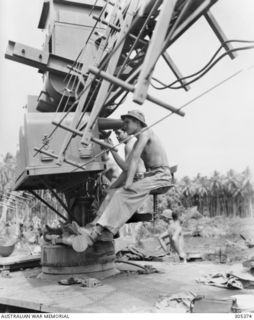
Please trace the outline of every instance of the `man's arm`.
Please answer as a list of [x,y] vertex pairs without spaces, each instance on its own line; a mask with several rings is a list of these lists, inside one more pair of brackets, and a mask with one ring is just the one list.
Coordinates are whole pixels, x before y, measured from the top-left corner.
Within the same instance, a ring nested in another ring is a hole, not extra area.
[[[128,170],[127,169],[127,165],[126,161],[123,160],[118,153],[119,152],[113,151],[113,149],[110,150],[110,151],[115,161],[120,168],[124,171]],[[111,139],[109,138],[105,141],[108,143],[112,145],[113,147],[113,143]]]
[[129,189],[131,186],[133,182],[134,177],[137,170],[138,164],[139,161],[142,153],[149,139],[149,134],[146,130],[146,132],[141,133],[138,138],[138,139],[135,144],[131,154],[130,155],[129,164],[127,173],[127,177],[125,185],[125,189]]
[[167,238],[169,238],[169,236],[167,232],[164,233],[158,238],[161,246],[166,253],[168,253],[169,250],[168,250],[165,240]]
[[128,159],[134,147],[136,140],[136,138],[132,137],[130,137],[130,138],[126,144],[125,144],[124,148],[125,158],[126,161],[127,157]]
[[[124,171],[126,171],[128,168],[128,163],[130,155],[135,143],[135,139],[133,138],[132,137],[124,147],[125,160],[121,158],[119,154],[115,151],[111,150],[112,155],[114,159],[120,168]],[[112,142],[111,140],[110,142]]]
[[127,165],[126,161],[124,161],[116,151],[110,150],[114,159],[119,167],[124,171],[126,171],[128,166]]
[[109,189],[111,189],[118,188],[123,186],[126,180],[127,172],[125,171],[123,171],[115,181],[110,185]]

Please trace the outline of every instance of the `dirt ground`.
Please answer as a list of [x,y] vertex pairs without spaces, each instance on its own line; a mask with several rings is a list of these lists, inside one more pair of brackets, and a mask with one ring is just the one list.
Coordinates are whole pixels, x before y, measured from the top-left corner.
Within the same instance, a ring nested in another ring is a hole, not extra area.
[[[202,217],[198,219],[191,218],[184,222],[183,229],[185,236],[185,247],[187,253],[199,253],[204,260],[194,260],[186,264],[180,263],[177,255],[172,252],[169,256],[162,257],[160,261],[131,261],[142,266],[150,265],[157,269],[160,273],[142,274],[136,272],[141,269],[124,263],[116,262],[116,267],[119,271],[114,276],[102,278],[102,285],[97,288],[82,288],[78,286],[59,286],[57,279],[46,279],[39,277],[40,269],[36,269],[12,272],[8,278],[1,277],[0,294],[0,305],[11,305],[46,312],[134,312],[176,312],[177,309],[164,308],[160,302],[160,309],[157,304],[162,298],[185,292],[193,292],[198,295],[220,299],[227,299],[236,294],[243,296],[253,294],[253,288],[237,290],[212,286],[198,282],[204,275],[228,272],[232,270],[243,272],[242,262],[254,255],[254,248],[249,248],[239,234],[243,235],[246,239],[253,240],[254,219],[227,219],[219,217],[213,218]],[[141,239],[139,247],[135,242],[135,234],[115,239],[116,252],[131,244],[141,249],[148,255],[160,256],[164,253],[159,245],[158,234],[151,234]],[[186,312],[180,308],[177,312]],[[91,277],[98,277],[98,275],[91,275]],[[74,299],[69,299],[70,295]]]
[[[209,260],[218,262],[218,256],[221,256],[221,262],[228,263],[240,262],[254,256],[254,248],[249,248],[246,243],[241,237],[240,235],[252,242],[254,242],[254,218],[225,218],[221,217],[209,218],[205,217],[195,221],[189,221],[188,225],[185,229],[186,234],[185,239],[186,252],[199,252],[203,255],[205,260]],[[197,230],[196,235],[200,236],[193,236],[187,231],[194,231]]]
[[[218,216],[220,217],[208,218],[209,217],[191,218],[183,222],[183,231],[185,242],[185,252],[191,254],[200,254],[204,261],[210,261],[216,263],[221,263],[232,264],[242,262],[254,256],[254,248],[249,248],[240,235],[254,243],[254,218],[226,218]],[[138,246],[135,242],[135,234],[123,237],[116,240],[116,251],[120,250],[128,245],[135,245],[135,247],[145,250],[148,254],[154,255],[152,254],[158,255],[163,252],[160,248],[158,240],[159,233],[147,235],[141,239]],[[177,258],[172,251],[171,258],[177,260]]]

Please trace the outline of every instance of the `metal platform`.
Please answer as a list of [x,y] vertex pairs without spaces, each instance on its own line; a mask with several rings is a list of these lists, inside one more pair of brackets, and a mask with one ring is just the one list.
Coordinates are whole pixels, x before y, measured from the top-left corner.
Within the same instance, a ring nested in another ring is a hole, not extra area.
[[[142,265],[147,264],[151,265],[158,269],[160,273],[144,275],[130,272],[138,269],[124,264],[118,264],[119,269],[128,271],[102,280],[102,286],[91,288],[83,288],[78,285],[65,286],[59,285],[56,278],[37,278],[41,270],[38,268],[34,270],[28,270],[21,272],[11,272],[11,278],[2,278],[0,284],[0,304],[35,310],[39,312],[85,313],[101,313],[130,312],[134,313],[139,312],[163,312],[155,308],[155,304],[161,295],[169,295],[190,290],[198,294],[220,298],[226,298],[235,294],[235,291],[203,285],[196,282],[200,275],[205,273],[224,272],[233,266],[225,265],[200,262],[201,263],[176,264],[165,262],[147,262],[143,261],[138,263]],[[253,290],[249,290],[243,289],[240,294],[253,293]],[[61,275],[61,279],[66,278]]]
[[40,259],[41,259],[40,255],[25,255],[21,256],[16,256],[4,257],[0,257],[0,268],[3,270],[8,270],[13,271],[27,268],[31,268],[40,266]]

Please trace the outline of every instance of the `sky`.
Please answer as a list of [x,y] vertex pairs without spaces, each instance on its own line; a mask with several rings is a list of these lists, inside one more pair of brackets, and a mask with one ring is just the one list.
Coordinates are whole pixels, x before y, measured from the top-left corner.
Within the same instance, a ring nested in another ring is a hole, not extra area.
[[[191,86],[191,90],[187,93],[182,90],[169,90],[157,91],[150,89],[149,93],[161,99],[178,108],[241,69],[242,71],[239,75],[212,90],[185,108],[185,117],[173,115],[152,128],[161,139],[163,145],[167,152],[170,165],[178,165],[178,178],[187,175],[194,178],[198,173],[209,176],[216,170],[224,174],[231,168],[240,173],[248,166],[254,173],[254,68],[248,68],[254,65],[254,50],[239,51],[237,59],[232,60],[227,57],[222,60],[207,74]],[[19,128],[23,121],[27,95],[38,95],[42,88],[42,81],[41,76],[36,69],[11,61],[4,59],[8,39],[41,49],[44,38],[43,32],[37,28],[43,0],[0,0],[0,157],[8,151],[14,154],[17,149]],[[189,29],[168,51],[183,75],[188,75],[202,68],[210,59],[220,44],[203,17]],[[228,39],[254,40],[254,0],[220,0],[212,7],[212,12],[220,24]],[[132,109],[139,109],[145,114],[146,120],[149,125],[167,115],[168,111],[147,101],[142,107],[134,103],[130,94],[124,104],[117,109],[113,115],[114,119]],[[175,79],[171,72],[163,61],[159,61],[155,70],[155,76],[168,83]],[[243,46],[234,43],[234,47]]]

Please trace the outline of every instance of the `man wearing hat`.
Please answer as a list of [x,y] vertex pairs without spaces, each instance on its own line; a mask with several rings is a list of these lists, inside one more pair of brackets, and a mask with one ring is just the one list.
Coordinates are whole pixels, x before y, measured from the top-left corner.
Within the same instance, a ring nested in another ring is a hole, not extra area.
[[[110,150],[114,159],[123,172],[127,171],[128,167],[129,160],[130,158],[129,157],[136,141],[136,138],[131,135],[128,135],[124,128],[123,128],[115,130],[116,137],[119,142],[124,144],[124,154],[125,158],[124,159],[113,149]],[[146,171],[142,159],[140,158],[138,162],[137,171],[135,176],[136,178],[140,175],[138,174],[142,174]],[[122,180],[122,175],[120,175],[119,179],[116,180],[112,186],[112,188],[117,188],[122,185],[121,184]],[[107,142],[113,144],[111,140],[107,140]]]
[[[80,252],[84,251],[96,241],[104,231],[109,231],[111,235],[115,235],[119,230],[131,217],[149,196],[150,191],[167,186],[171,183],[171,176],[166,153],[161,144],[159,139],[152,130],[147,128],[144,115],[139,110],[133,110],[121,116],[124,123],[124,129],[128,135],[133,135],[137,138],[128,160],[128,166],[122,174],[123,176],[121,187],[111,189],[101,205],[97,218],[93,221],[91,229],[85,228],[81,228],[81,234],[73,237],[67,244],[71,245],[75,251]],[[136,180],[135,176],[140,158],[143,160],[146,170],[142,179]]]
[[187,262],[186,257],[186,255],[184,249],[184,241],[181,224],[179,218],[179,216],[177,210],[173,211],[170,209],[165,209],[161,215],[161,217],[167,224],[168,222],[167,231],[160,235],[159,239],[161,246],[166,253],[169,253],[168,246],[168,245],[178,254],[179,258],[179,259],[185,263]]

